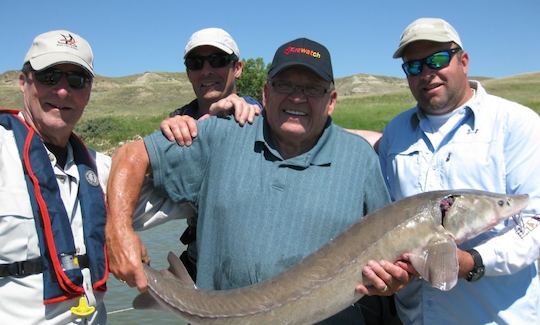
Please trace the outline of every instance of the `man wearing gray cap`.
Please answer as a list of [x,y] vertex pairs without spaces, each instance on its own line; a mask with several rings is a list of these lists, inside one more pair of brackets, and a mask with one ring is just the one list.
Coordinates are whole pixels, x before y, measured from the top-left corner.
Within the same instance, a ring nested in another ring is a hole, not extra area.
[[[198,206],[197,239],[199,258],[197,265],[197,287],[204,289],[221,290],[247,286],[275,276],[322,246],[364,215],[387,204],[388,196],[374,151],[367,142],[334,124],[331,118],[337,99],[329,51],[322,45],[304,37],[285,43],[276,51],[263,92],[264,111],[260,117],[240,128],[234,120],[213,117],[197,122],[198,134],[190,147],[182,147],[170,142],[159,132],[120,148],[114,158],[108,191],[109,214],[107,224],[107,236],[120,239],[107,245],[117,261],[115,275],[142,290],[147,289],[147,281],[142,268],[137,240],[120,240],[135,236],[133,229],[129,229],[133,206],[146,172],[151,171],[156,189],[176,202],[196,202]],[[363,294],[391,295],[408,281],[408,273],[392,263],[384,263],[385,281],[376,273],[364,274],[373,288],[360,286],[356,289]],[[322,322],[326,324],[354,324],[381,323],[389,316],[385,309],[372,310],[370,315],[362,313],[360,305],[355,305]],[[314,314],[312,321],[323,321],[325,313]]]
[[105,324],[106,316],[103,300],[108,272],[104,249],[104,230],[106,214],[103,191],[110,161],[107,157],[89,150],[72,132],[89,101],[94,74],[92,50],[87,41],[75,33],[65,30],[57,30],[38,35],[34,40],[25,58],[19,82],[24,104],[22,111],[0,109],[0,320],[6,324],[69,324],[73,323]]
[[415,279],[395,295],[400,319],[406,324],[540,324],[540,285],[535,261],[540,257],[540,167],[540,118],[535,112],[519,104],[488,94],[478,81],[468,80],[469,57],[457,32],[448,22],[438,18],[421,18],[411,23],[404,31],[394,57],[403,59],[403,67],[411,92],[417,101],[417,106],[399,115],[386,126],[379,148],[381,166],[392,200],[398,200],[424,191],[467,188],[512,194],[530,194],[530,204],[522,217],[501,223],[492,230],[458,246],[459,281],[452,290],[445,292],[429,287],[426,282]]

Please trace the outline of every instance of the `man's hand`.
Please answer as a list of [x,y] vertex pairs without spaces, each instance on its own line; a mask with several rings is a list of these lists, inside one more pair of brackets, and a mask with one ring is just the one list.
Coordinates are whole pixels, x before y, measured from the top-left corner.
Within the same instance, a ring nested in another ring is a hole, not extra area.
[[197,128],[195,119],[187,115],[178,115],[171,117],[167,118],[160,123],[160,128],[164,136],[170,141],[176,141],[178,145],[183,146],[190,146],[192,143],[192,139],[197,136]]
[[[259,115],[261,110],[259,106],[255,104],[248,104],[242,97],[232,94],[212,104],[209,108],[209,112],[201,116],[199,120],[205,119],[212,115],[219,116],[225,116],[233,114],[236,121],[242,126],[247,122],[251,124],[254,120],[255,116]],[[193,140],[197,135],[197,127],[195,119],[186,115],[177,115],[172,117],[167,118],[160,123],[160,128],[164,136],[170,141],[176,141],[179,146],[190,146]]]
[[357,292],[361,294],[370,296],[374,295],[385,296],[390,296],[401,289],[410,281],[411,277],[407,269],[404,268],[397,263],[393,264],[387,261],[382,261],[378,262],[374,261],[369,261],[367,265],[361,270],[364,277],[363,284],[359,284],[356,288]]
[[227,115],[234,114],[235,120],[242,126],[247,122],[251,124],[254,120],[255,116],[259,115],[261,110],[259,106],[254,104],[249,104],[242,98],[235,94],[232,94],[212,104],[209,109],[209,115],[223,116]]
[[106,242],[109,266],[110,271],[114,274],[117,279],[125,283],[131,287],[135,287],[142,292],[147,290],[147,280],[142,267],[142,263],[149,264],[149,260],[146,249],[139,237],[134,231],[125,229],[120,234],[116,228],[107,227],[106,236]]

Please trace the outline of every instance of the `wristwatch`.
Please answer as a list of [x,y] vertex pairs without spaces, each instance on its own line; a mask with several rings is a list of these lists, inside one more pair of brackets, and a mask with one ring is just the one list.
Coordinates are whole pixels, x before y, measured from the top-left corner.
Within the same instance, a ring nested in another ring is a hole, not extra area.
[[472,257],[474,261],[474,265],[472,270],[467,274],[466,279],[467,281],[472,282],[476,281],[483,277],[485,270],[485,269],[482,258],[478,252],[474,249],[469,249],[471,250],[467,250],[467,251]]

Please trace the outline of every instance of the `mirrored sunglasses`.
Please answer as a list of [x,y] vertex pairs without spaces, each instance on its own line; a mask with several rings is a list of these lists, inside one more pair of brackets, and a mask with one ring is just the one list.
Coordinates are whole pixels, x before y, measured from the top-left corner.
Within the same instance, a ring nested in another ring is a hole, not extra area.
[[215,53],[207,56],[195,55],[191,55],[185,58],[184,62],[187,69],[194,71],[202,69],[206,60],[212,68],[222,68],[226,66],[230,63],[239,59],[233,54],[219,53]]
[[403,63],[402,67],[404,71],[407,76],[417,76],[421,74],[424,64],[428,66],[430,69],[439,70],[449,65],[451,60],[453,56],[461,50],[461,48],[455,48],[451,49],[437,52],[425,58],[417,60],[413,60]]
[[71,88],[76,89],[82,89],[88,86],[92,81],[92,77],[86,73],[81,71],[64,71],[57,69],[53,68],[49,68],[41,71],[34,71],[34,76],[36,80],[40,83],[44,85],[51,86],[55,85],[61,80],[62,76],[65,76],[68,84]]

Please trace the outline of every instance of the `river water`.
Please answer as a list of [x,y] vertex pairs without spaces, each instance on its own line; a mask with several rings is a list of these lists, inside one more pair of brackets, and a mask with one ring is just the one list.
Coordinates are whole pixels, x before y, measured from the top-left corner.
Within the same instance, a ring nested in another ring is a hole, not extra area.
[[[171,312],[148,310],[133,310],[131,304],[133,299],[138,293],[137,289],[131,288],[117,280],[111,273],[108,283],[108,290],[105,299],[108,315],[108,325],[128,325],[149,324],[154,325],[177,324],[188,324]],[[184,248],[179,239],[186,225],[184,220],[174,220],[145,231],[138,233],[148,250],[152,267],[159,269],[165,268],[168,264],[165,257],[170,250],[178,255]]]

